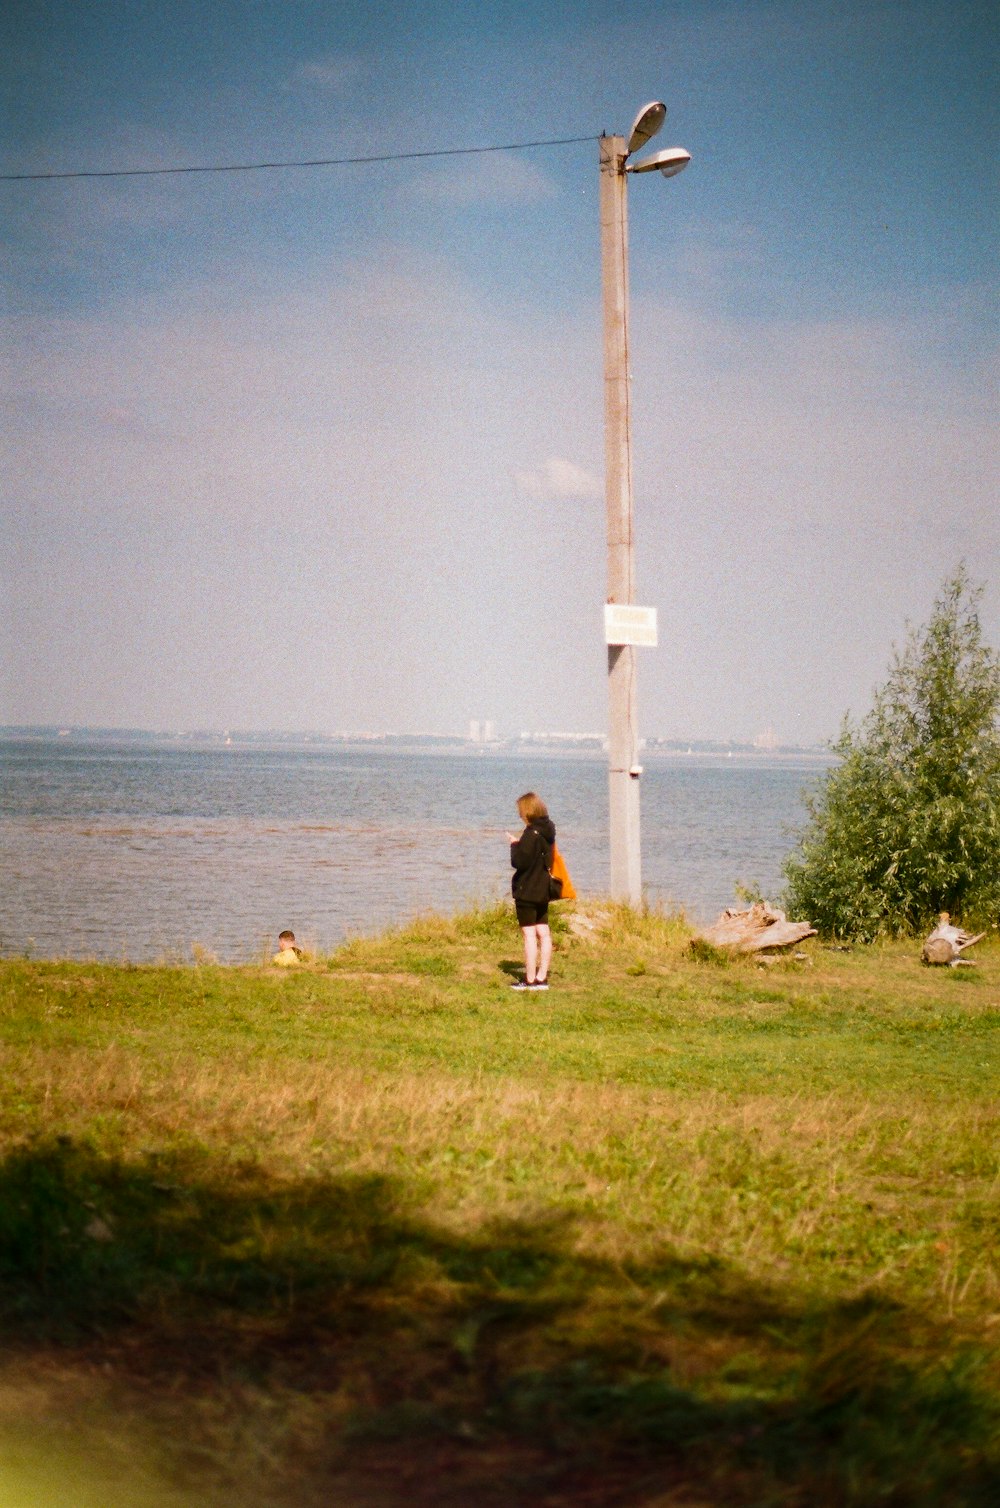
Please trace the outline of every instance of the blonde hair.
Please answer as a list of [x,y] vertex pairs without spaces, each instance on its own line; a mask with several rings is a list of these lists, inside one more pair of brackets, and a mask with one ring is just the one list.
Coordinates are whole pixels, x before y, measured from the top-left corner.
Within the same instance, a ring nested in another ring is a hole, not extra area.
[[526,824],[542,820],[548,817],[548,812],[544,803],[536,793],[529,791],[518,798],[516,803],[518,812],[522,820]]

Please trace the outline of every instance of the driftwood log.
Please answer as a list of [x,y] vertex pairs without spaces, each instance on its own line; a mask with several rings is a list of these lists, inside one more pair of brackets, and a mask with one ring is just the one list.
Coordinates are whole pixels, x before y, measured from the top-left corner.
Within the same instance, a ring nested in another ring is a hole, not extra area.
[[945,965],[954,967],[960,964],[972,965],[972,961],[961,958],[962,952],[981,940],[987,934],[972,935],[951,924],[949,912],[941,912],[939,918],[938,925],[925,940],[922,950],[922,961],[929,965]]
[[740,953],[790,947],[817,933],[808,922],[789,922],[784,912],[770,907],[765,903],[756,903],[747,910],[725,910],[716,922],[698,934],[700,938],[718,948]]

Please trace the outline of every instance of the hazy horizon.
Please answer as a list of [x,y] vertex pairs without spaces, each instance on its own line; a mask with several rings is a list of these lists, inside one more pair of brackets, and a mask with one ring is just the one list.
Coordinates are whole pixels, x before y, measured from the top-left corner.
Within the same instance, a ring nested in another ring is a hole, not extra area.
[[[62,724],[56,723],[0,724],[0,738],[22,735],[55,738],[83,735],[112,739],[119,736],[179,740],[200,738],[254,740],[308,741],[316,739],[333,741],[424,740],[464,744],[473,749],[487,749],[548,740],[569,745],[606,741],[607,734],[600,730],[521,730],[513,732],[499,730],[490,740],[472,738],[468,732],[419,729],[338,729],[271,727],[218,727],[189,724],[181,726]],[[814,752],[828,747],[830,741],[802,744],[781,740],[773,729],[764,729],[755,737],[762,738],[772,733],[774,741],[765,744],[736,738],[704,739],[694,736],[667,737],[654,731],[643,732],[639,741],[644,745],[651,739],[655,745],[693,744],[720,747],[756,748],[758,752],[791,751]]]

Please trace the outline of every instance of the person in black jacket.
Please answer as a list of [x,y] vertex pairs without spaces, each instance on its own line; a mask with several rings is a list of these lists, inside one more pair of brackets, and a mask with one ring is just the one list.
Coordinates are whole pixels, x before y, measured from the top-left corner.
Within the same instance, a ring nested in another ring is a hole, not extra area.
[[506,835],[511,844],[512,890],[517,917],[524,941],[525,978],[511,986],[516,989],[546,990],[552,949],[551,931],[548,924],[549,878],[556,832],[545,805],[534,792],[528,792],[517,799],[518,812],[525,826],[520,838],[508,831]]

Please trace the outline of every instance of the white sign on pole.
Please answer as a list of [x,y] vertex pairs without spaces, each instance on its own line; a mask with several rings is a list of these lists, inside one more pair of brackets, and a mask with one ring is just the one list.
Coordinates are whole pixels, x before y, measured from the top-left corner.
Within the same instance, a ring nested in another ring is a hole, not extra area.
[[647,647],[657,647],[657,609],[653,607],[643,607],[630,604],[619,604],[607,603],[604,608],[605,622],[605,640],[608,645],[616,646],[629,645]]

